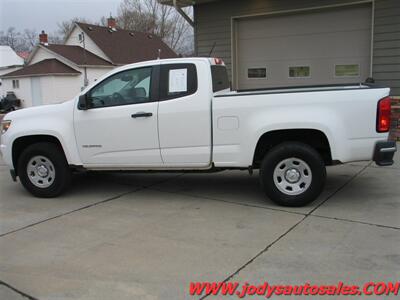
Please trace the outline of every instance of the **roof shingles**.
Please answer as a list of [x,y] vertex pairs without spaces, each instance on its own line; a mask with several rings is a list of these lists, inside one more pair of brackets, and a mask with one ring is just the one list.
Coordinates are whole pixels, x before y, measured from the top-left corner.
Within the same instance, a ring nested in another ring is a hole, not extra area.
[[67,45],[50,44],[46,46],[42,46],[53,52],[57,53],[58,55],[62,56],[76,64],[80,66],[84,65],[89,66],[111,66],[113,65],[109,62],[91,52],[86,50],[82,47],[79,46]]
[[159,51],[161,49],[160,58],[176,58],[177,54],[162,41],[159,37],[145,33],[120,29],[112,30],[106,27],[77,22],[77,24],[110,59],[114,64],[119,65],[157,59],[159,55]]
[[[114,65],[121,65],[160,58],[176,58],[177,54],[162,41],[159,37],[145,33],[120,29],[112,30],[106,27],[76,22],[76,24],[81,28],[106,55],[112,61],[110,62],[79,46],[71,45],[62,45],[52,44],[39,46],[55,53],[65,58],[78,66],[88,66],[111,67]],[[76,75],[82,73],[65,64],[55,58],[43,60],[35,64],[29,65],[19,70],[3,75],[1,78],[29,76],[54,75]]]
[[28,76],[33,76],[56,75],[78,75],[82,73],[64,64],[56,59],[46,59],[37,63],[30,65],[18,70],[2,75],[1,78],[21,77]]

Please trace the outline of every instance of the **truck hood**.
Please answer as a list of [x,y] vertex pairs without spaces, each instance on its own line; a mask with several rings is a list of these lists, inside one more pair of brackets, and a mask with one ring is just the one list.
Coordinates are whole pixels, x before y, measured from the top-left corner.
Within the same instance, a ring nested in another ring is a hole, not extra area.
[[11,120],[11,121],[15,120],[24,119],[23,120],[35,118],[39,120],[45,119],[51,117],[58,115],[63,115],[64,119],[69,111],[72,118],[72,111],[75,101],[75,99],[69,101],[58,104],[45,105],[33,107],[26,108],[15,111],[8,113],[4,116],[3,120]]

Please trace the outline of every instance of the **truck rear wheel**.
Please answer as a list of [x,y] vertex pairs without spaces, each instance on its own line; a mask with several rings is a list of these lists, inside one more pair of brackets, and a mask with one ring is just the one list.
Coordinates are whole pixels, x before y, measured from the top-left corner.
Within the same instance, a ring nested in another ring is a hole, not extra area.
[[61,150],[55,144],[43,142],[29,145],[22,153],[18,160],[18,175],[23,186],[32,194],[37,197],[47,198],[56,197],[65,191],[71,180],[71,173],[67,162]]
[[294,207],[303,206],[313,201],[319,196],[323,189],[326,178],[326,170],[324,162],[320,154],[309,145],[297,142],[287,142],[276,146],[265,155],[260,168],[260,178],[261,184],[266,194],[271,200],[280,205]]

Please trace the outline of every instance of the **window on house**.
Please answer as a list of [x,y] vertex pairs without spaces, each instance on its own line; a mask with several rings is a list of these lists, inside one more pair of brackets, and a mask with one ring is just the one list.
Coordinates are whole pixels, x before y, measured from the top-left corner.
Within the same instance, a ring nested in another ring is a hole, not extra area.
[[266,69],[267,68],[249,68],[248,71],[248,77],[249,79],[262,78],[267,78]]
[[357,64],[343,64],[341,65],[335,65],[335,76],[338,77],[357,77],[360,75],[359,72],[360,66]]
[[19,80],[12,80],[12,83],[13,89],[18,89],[19,87]]
[[310,77],[310,66],[290,66],[289,69],[289,78],[306,78]]

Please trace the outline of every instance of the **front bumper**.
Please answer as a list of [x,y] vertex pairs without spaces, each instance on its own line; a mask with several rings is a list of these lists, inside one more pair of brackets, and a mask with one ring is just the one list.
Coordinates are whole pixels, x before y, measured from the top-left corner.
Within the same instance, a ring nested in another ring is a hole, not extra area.
[[[7,149],[6,145],[0,144],[0,157],[4,160],[8,159],[7,158]],[[15,180],[16,182],[16,173],[14,169],[10,167],[10,174],[14,182]],[[5,162],[7,163],[6,160]]]
[[14,169],[12,169],[10,170],[10,174],[11,176],[13,181],[16,182],[17,181],[17,177],[16,173]]
[[375,146],[374,152],[373,159],[378,166],[389,166],[394,164],[393,158],[396,151],[397,151],[396,142],[392,141],[386,141],[382,142],[378,142]]
[[7,133],[0,135],[0,154],[4,163],[11,169],[13,169],[14,168],[12,158],[12,153],[11,148],[12,142],[8,133],[7,131]]

